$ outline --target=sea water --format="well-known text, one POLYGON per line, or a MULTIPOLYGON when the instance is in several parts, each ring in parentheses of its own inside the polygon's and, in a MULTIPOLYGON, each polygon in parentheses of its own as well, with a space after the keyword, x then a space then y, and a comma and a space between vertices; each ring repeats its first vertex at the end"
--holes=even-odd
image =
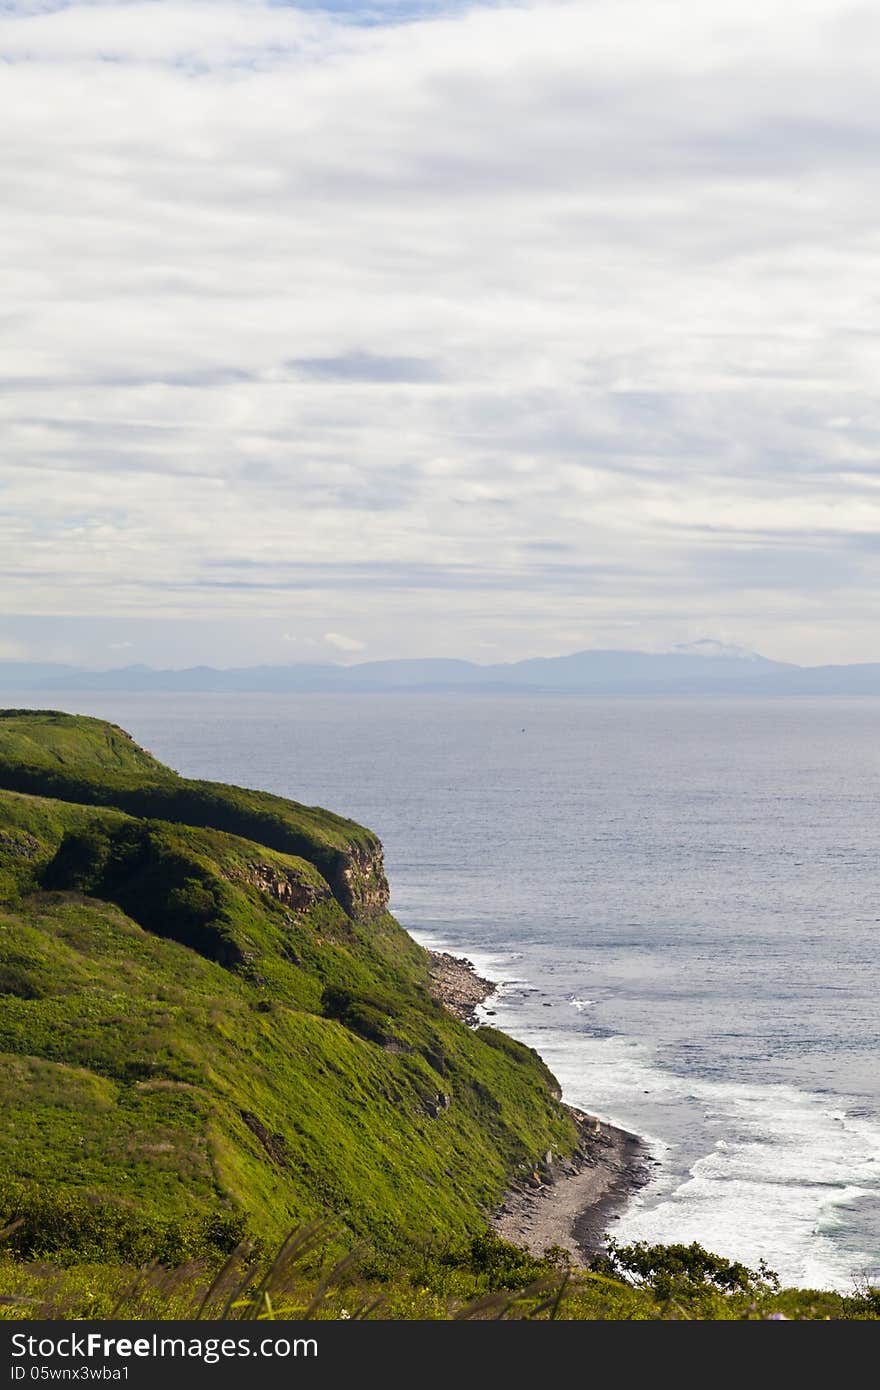
POLYGON ((501 985, 488 1020, 538 1049, 561 1080, 566 1098, 646 1137, 655 1161, 653 1179, 613 1225, 618 1240, 691 1241, 752 1263, 763 1257, 788 1283, 845 1289, 880 1272, 880 1099, 878 969, 880 958, 880 700, 593 699, 576 697, 54 695, 4 703, 60 706, 110 718, 182 773, 255 786, 335 810, 375 828, 384 842, 395 914, 420 941, 466 955, 501 985))

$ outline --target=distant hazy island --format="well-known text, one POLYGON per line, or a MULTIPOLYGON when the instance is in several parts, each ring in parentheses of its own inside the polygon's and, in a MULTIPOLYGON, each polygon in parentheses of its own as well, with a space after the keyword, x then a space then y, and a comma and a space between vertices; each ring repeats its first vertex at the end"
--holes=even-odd
POLYGON ((48 663, 0 662, 0 691, 221 692, 331 693, 452 692, 478 694, 530 693, 764 695, 880 695, 880 663, 802 667, 708 640, 660 653, 619 650, 590 650, 562 656, 483 665, 456 659, 412 659, 363 662, 350 665, 322 664, 267 665, 236 668, 197 667, 161 669, 138 665, 102 670, 48 663))
POLYGON ((536 1052, 479 1020, 473 1011, 491 987, 462 961, 425 951, 390 917, 381 843, 353 821, 265 793, 177 776, 111 724, 59 712, 0 711, 0 1084, 5 1122, 0 1132, 0 1297, 6 1314, 50 1317, 256 1315, 426 1317, 560 1315, 598 1318, 801 1316, 875 1317, 880 1301, 869 1289, 851 1296, 776 1289, 772 1277, 688 1246, 602 1248, 602 1228, 620 1200, 646 1176, 638 1140, 562 1103, 556 1081, 536 1052))

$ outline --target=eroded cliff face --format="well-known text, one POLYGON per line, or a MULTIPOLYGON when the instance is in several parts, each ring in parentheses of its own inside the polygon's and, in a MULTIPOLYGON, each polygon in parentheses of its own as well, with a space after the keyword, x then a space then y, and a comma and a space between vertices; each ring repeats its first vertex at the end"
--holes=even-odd
POLYGON ((324 877, 315 881, 291 868, 265 862, 251 862, 246 872, 236 871, 230 877, 247 883, 294 911, 306 911, 317 902, 333 897, 349 916, 360 921, 369 921, 387 911, 389 902, 389 888, 384 868, 383 848, 377 840, 367 845, 351 843, 346 851, 337 851, 316 866, 324 877))
POLYGON ((305 911, 318 901, 329 899, 331 895, 329 887, 322 884, 316 884, 294 870, 263 862, 251 862, 246 870, 233 871, 229 876, 233 881, 238 880, 249 884, 294 911, 305 911))
POLYGON ((380 841, 372 840, 368 845, 350 843, 347 852, 339 855, 329 880, 334 895, 349 915, 360 920, 368 920, 388 911, 390 893, 384 866, 383 848, 380 841))

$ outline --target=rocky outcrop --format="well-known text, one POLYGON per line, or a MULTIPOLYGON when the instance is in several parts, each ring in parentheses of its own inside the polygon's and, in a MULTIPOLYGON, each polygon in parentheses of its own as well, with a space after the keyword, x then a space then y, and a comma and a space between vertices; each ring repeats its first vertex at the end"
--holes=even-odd
POLYGON ((426 1100, 425 1105, 426 1113, 432 1118, 437 1119, 446 1111, 450 1108, 451 1100, 449 1095, 444 1092, 438 1091, 436 1095, 426 1100))
POLYGON ((365 921, 378 916, 388 911, 390 893, 385 871, 382 845, 377 839, 364 844, 352 842, 345 853, 339 853, 330 877, 330 882, 334 895, 349 915, 365 921))
POLYGON ((240 1113, 242 1120, 256 1137, 273 1163, 285 1169, 288 1165, 288 1155, 287 1142, 284 1136, 280 1133, 270 1131, 257 1115, 250 1111, 242 1109, 240 1113))
POLYGON ((248 884, 293 911, 305 911, 316 902, 330 897, 329 890, 322 885, 317 885, 294 870, 262 862, 255 862, 248 866, 247 871, 232 873, 231 878, 248 884))
POLYGON ((0 831, 0 848, 3 852, 15 857, 31 860, 36 858, 39 848, 39 842, 33 837, 24 832, 19 832, 15 834, 0 831))
POLYGON ((384 868, 383 848, 377 839, 364 844, 353 842, 344 851, 336 850, 325 856, 313 855, 314 861, 326 880, 328 887, 319 886, 294 870, 267 863, 254 863, 246 877, 247 882, 294 911, 305 910, 315 903, 332 895, 350 917, 364 922, 373 919, 388 911, 390 892, 384 868))

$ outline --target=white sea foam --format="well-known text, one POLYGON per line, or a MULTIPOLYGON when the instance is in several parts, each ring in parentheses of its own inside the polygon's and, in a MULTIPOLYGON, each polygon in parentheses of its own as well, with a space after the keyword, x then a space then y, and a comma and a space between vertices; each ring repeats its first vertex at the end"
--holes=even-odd
MULTIPOLYGON (((880 1197, 880 1126, 872 1119, 848 1114, 844 1101, 784 1085, 746 1085, 679 1075, 657 1065, 651 1046, 622 1036, 596 1037, 564 1031, 540 1020, 534 999, 540 988, 514 970, 523 953, 466 951, 478 973, 502 982, 481 1010, 482 1016, 537 1049, 559 1079, 567 1101, 641 1134, 658 1165, 652 1180, 614 1222, 617 1240, 696 1241, 717 1252, 755 1264, 765 1258, 787 1283, 849 1290, 856 1276, 880 1274, 880 1252, 841 1246, 837 1238, 858 1203, 880 1197), (704 1138, 704 1150, 691 1160, 683 1160, 686 1143, 665 1138, 651 1128, 652 1114, 659 1130, 704 1138)), ((565 1001, 579 1016, 596 1002, 575 995, 565 1001)), ((456 947, 431 939, 431 948, 456 951, 456 947)))
POLYGON ((538 1049, 561 1082, 565 1098, 615 1123, 640 1130, 658 1164, 656 1175, 614 1223, 615 1239, 659 1242, 696 1240, 719 1253, 753 1264, 764 1258, 788 1284, 851 1290, 854 1276, 880 1274, 878 1252, 835 1239, 852 1220, 853 1207, 880 1196, 880 1126, 870 1119, 849 1115, 839 1097, 830 1105, 826 1096, 783 1085, 745 1085, 680 1076, 655 1065, 650 1047, 621 1037, 585 1038, 540 1024, 514 1008, 507 1008, 495 1021, 538 1049), (653 1112, 666 1132, 679 1132, 680 1140, 671 1142, 645 1131, 644 1116, 653 1112), (695 1141, 705 1149, 691 1159, 684 1156, 695 1141))

